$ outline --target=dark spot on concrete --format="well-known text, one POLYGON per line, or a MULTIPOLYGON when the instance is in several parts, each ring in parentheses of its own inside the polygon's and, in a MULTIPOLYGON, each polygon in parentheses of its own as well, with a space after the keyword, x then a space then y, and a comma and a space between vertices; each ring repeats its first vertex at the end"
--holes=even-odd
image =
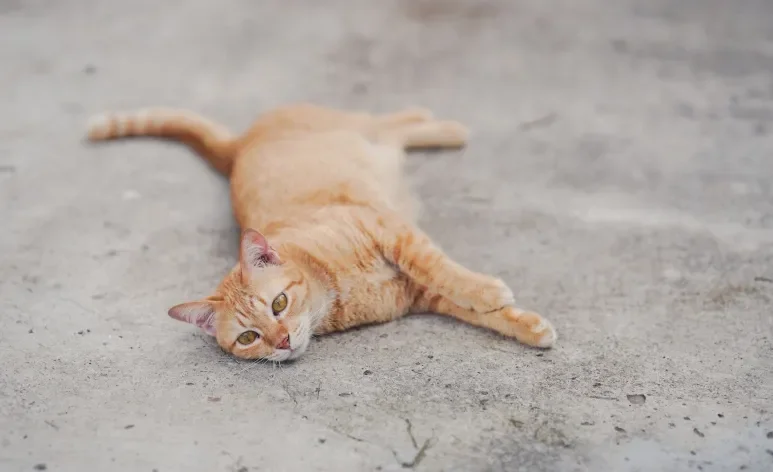
POLYGON ((756 276, 758 277, 754 277, 754 281, 758 282, 773 283, 773 279, 766 277, 760 276, 756 276))
POLYGON ((11 165, 0 165, 0 173, 15 173, 16 171, 16 167, 11 165))
POLYGON ((716 415, 720 418, 724 418, 724 414, 720 413, 719 413, 716 415))
POLYGON ((320 444, 324 444, 326 441, 326 439, 324 438, 319 438, 318 441, 320 444))
POLYGON ((245 466, 240 467, 237 471, 238 472, 247 472, 250 470, 245 466))
POLYGON ((694 108, 690 104, 684 103, 680 103, 676 105, 676 111, 678 115, 685 118, 694 119, 696 114, 694 108))
POLYGON ((385 338, 389 336, 387 335, 389 334, 386 333, 382 334, 379 336, 381 338, 385 338))
POLYGON ((625 53, 629 51, 629 46, 626 40, 620 39, 616 39, 611 41, 611 45, 614 51, 621 53, 625 53))
POLYGON ((534 129, 545 128, 550 126, 557 120, 558 116, 556 113, 552 112, 544 116, 530 121, 524 122, 519 125, 519 129, 523 131, 528 131, 534 129))
POLYGON ((626 430, 623 428, 615 425, 614 430, 621 433, 626 433, 626 430))
POLYGON ((353 84, 351 89, 353 94, 358 95, 363 95, 367 93, 369 89, 369 85, 366 83, 362 82, 358 82, 354 84, 353 84))
POLYGON ((598 382, 595 382, 593 385, 594 388, 600 387, 602 384, 598 382))
POLYGON ((363 373, 363 375, 372 375, 373 372, 370 370, 365 370, 363 373))
POLYGON ((637 405, 641 405, 645 403, 646 401, 646 395, 642 394, 628 394, 630 395, 626 395, 628 400, 631 404, 637 405))
POLYGON ((47 465, 44 463, 39 463, 34 466, 34 469, 37 470, 42 471, 47 470, 47 465))
POLYGON ((771 431, 767 433, 766 436, 769 439, 773 439, 773 431, 771 431))
POLYGON ((517 428, 520 428, 524 426, 524 422, 519 420, 513 419, 512 418, 508 421, 510 421, 511 425, 517 428))
POLYGON ((580 424, 583 426, 591 426, 595 425, 595 422, 591 421, 584 421, 580 424))
POLYGON ((767 453, 772 456, 773 456, 773 450, 769 449, 766 449, 766 453, 767 453))
POLYGON ((690 454, 694 456, 698 454, 693 450, 692 451, 691 449, 690 454))
POLYGON ((220 402, 221 400, 221 398, 219 397, 208 397, 208 401, 213 402, 220 402))
POLYGON ((676 427, 675 423, 671 422, 669 424, 668 422, 668 426, 671 428, 675 428, 676 427))
POLYGON ((475 2, 460 0, 403 0, 402 5, 405 15, 412 20, 423 23, 440 22, 454 22, 465 23, 476 22, 496 18, 499 12, 498 4, 490 1, 482 0, 475 2))
POLYGON ((31 327, 28 332, 28 334, 33 334, 33 330, 31 327))
POLYGON ((702 432, 696 427, 694 427, 693 430, 693 432, 697 435, 702 438, 705 437, 705 434, 702 432))
POLYGON ((343 393, 339 393, 339 397, 347 397, 352 395, 352 393, 348 392, 341 392, 343 393))
POLYGON ((736 303, 740 300, 753 297, 765 301, 770 301, 768 297, 759 288, 754 286, 734 285, 729 285, 713 290, 709 294, 709 303, 721 309, 736 303))
POLYGON ((95 71, 97 70, 95 66, 91 65, 86 65, 83 70, 84 74, 88 75, 92 75, 97 72, 95 71))
POLYGON ((125 426, 124 429, 128 430, 134 428, 135 425, 133 424, 129 424, 125 426))
POLYGON ((683 419, 687 421, 689 421, 692 419, 688 416, 685 416, 683 419))

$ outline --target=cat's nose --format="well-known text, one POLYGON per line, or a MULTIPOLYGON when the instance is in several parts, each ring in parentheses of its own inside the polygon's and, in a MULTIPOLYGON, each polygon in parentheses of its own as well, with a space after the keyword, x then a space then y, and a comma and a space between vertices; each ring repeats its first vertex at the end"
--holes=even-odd
POLYGON ((276 344, 276 348, 279 349, 290 349, 290 338, 288 333, 279 343, 276 344))

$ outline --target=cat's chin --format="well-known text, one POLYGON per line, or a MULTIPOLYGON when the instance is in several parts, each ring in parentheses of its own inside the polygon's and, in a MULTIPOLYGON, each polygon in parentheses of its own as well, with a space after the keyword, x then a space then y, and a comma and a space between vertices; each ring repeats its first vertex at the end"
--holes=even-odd
POLYGON ((303 344, 294 350, 290 352, 290 355, 289 355, 287 360, 294 360, 300 358, 306 351, 311 340, 307 339, 303 344))

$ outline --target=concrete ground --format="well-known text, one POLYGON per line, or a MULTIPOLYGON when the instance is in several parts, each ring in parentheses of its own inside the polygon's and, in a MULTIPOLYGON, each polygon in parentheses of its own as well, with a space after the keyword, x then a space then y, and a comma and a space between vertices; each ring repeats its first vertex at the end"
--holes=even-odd
POLYGON ((683 471, 773 470, 773 5, 769 0, 444 0, 336 1, 169 0, 97 1, 1 0, 0 5, 0 431, 1 471, 397 471, 683 471), (468 266, 500 275, 514 288, 521 304, 549 316, 560 333, 554 350, 541 353, 491 333, 426 315, 318 339, 306 357, 282 367, 234 361, 197 330, 167 318, 167 307, 208 293, 235 259, 237 230, 230 216, 226 182, 181 146, 145 140, 90 147, 82 141, 85 120, 94 112, 156 105, 190 107, 240 130, 266 108, 297 100, 380 111, 418 104, 469 124, 475 135, 466 151, 411 156, 410 172, 426 205, 422 225, 450 253, 468 266))

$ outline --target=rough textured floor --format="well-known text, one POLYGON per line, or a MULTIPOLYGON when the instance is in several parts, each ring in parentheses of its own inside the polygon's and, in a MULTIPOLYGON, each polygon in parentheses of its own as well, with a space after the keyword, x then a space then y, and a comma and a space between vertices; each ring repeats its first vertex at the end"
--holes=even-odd
POLYGON ((388 471, 408 469, 423 471, 760 471, 773 469, 773 24, 773 3, 767 0, 488 0, 314 1, 193 0, 73 1, 1 0, 0 9, 0 461, 1 471, 388 471), (281 367, 232 361, 202 334, 165 316, 168 306, 208 293, 235 259, 237 230, 231 220, 226 182, 182 146, 145 140, 90 147, 82 141, 85 121, 92 113, 152 105, 187 106, 240 130, 267 107, 300 100, 380 111, 418 104, 469 124, 475 135, 466 151, 412 155, 409 172, 426 204, 422 225, 451 254, 472 268, 501 275, 515 290, 522 305, 547 314, 560 332, 555 350, 538 352, 487 332, 430 315, 318 339, 304 359, 281 367))

